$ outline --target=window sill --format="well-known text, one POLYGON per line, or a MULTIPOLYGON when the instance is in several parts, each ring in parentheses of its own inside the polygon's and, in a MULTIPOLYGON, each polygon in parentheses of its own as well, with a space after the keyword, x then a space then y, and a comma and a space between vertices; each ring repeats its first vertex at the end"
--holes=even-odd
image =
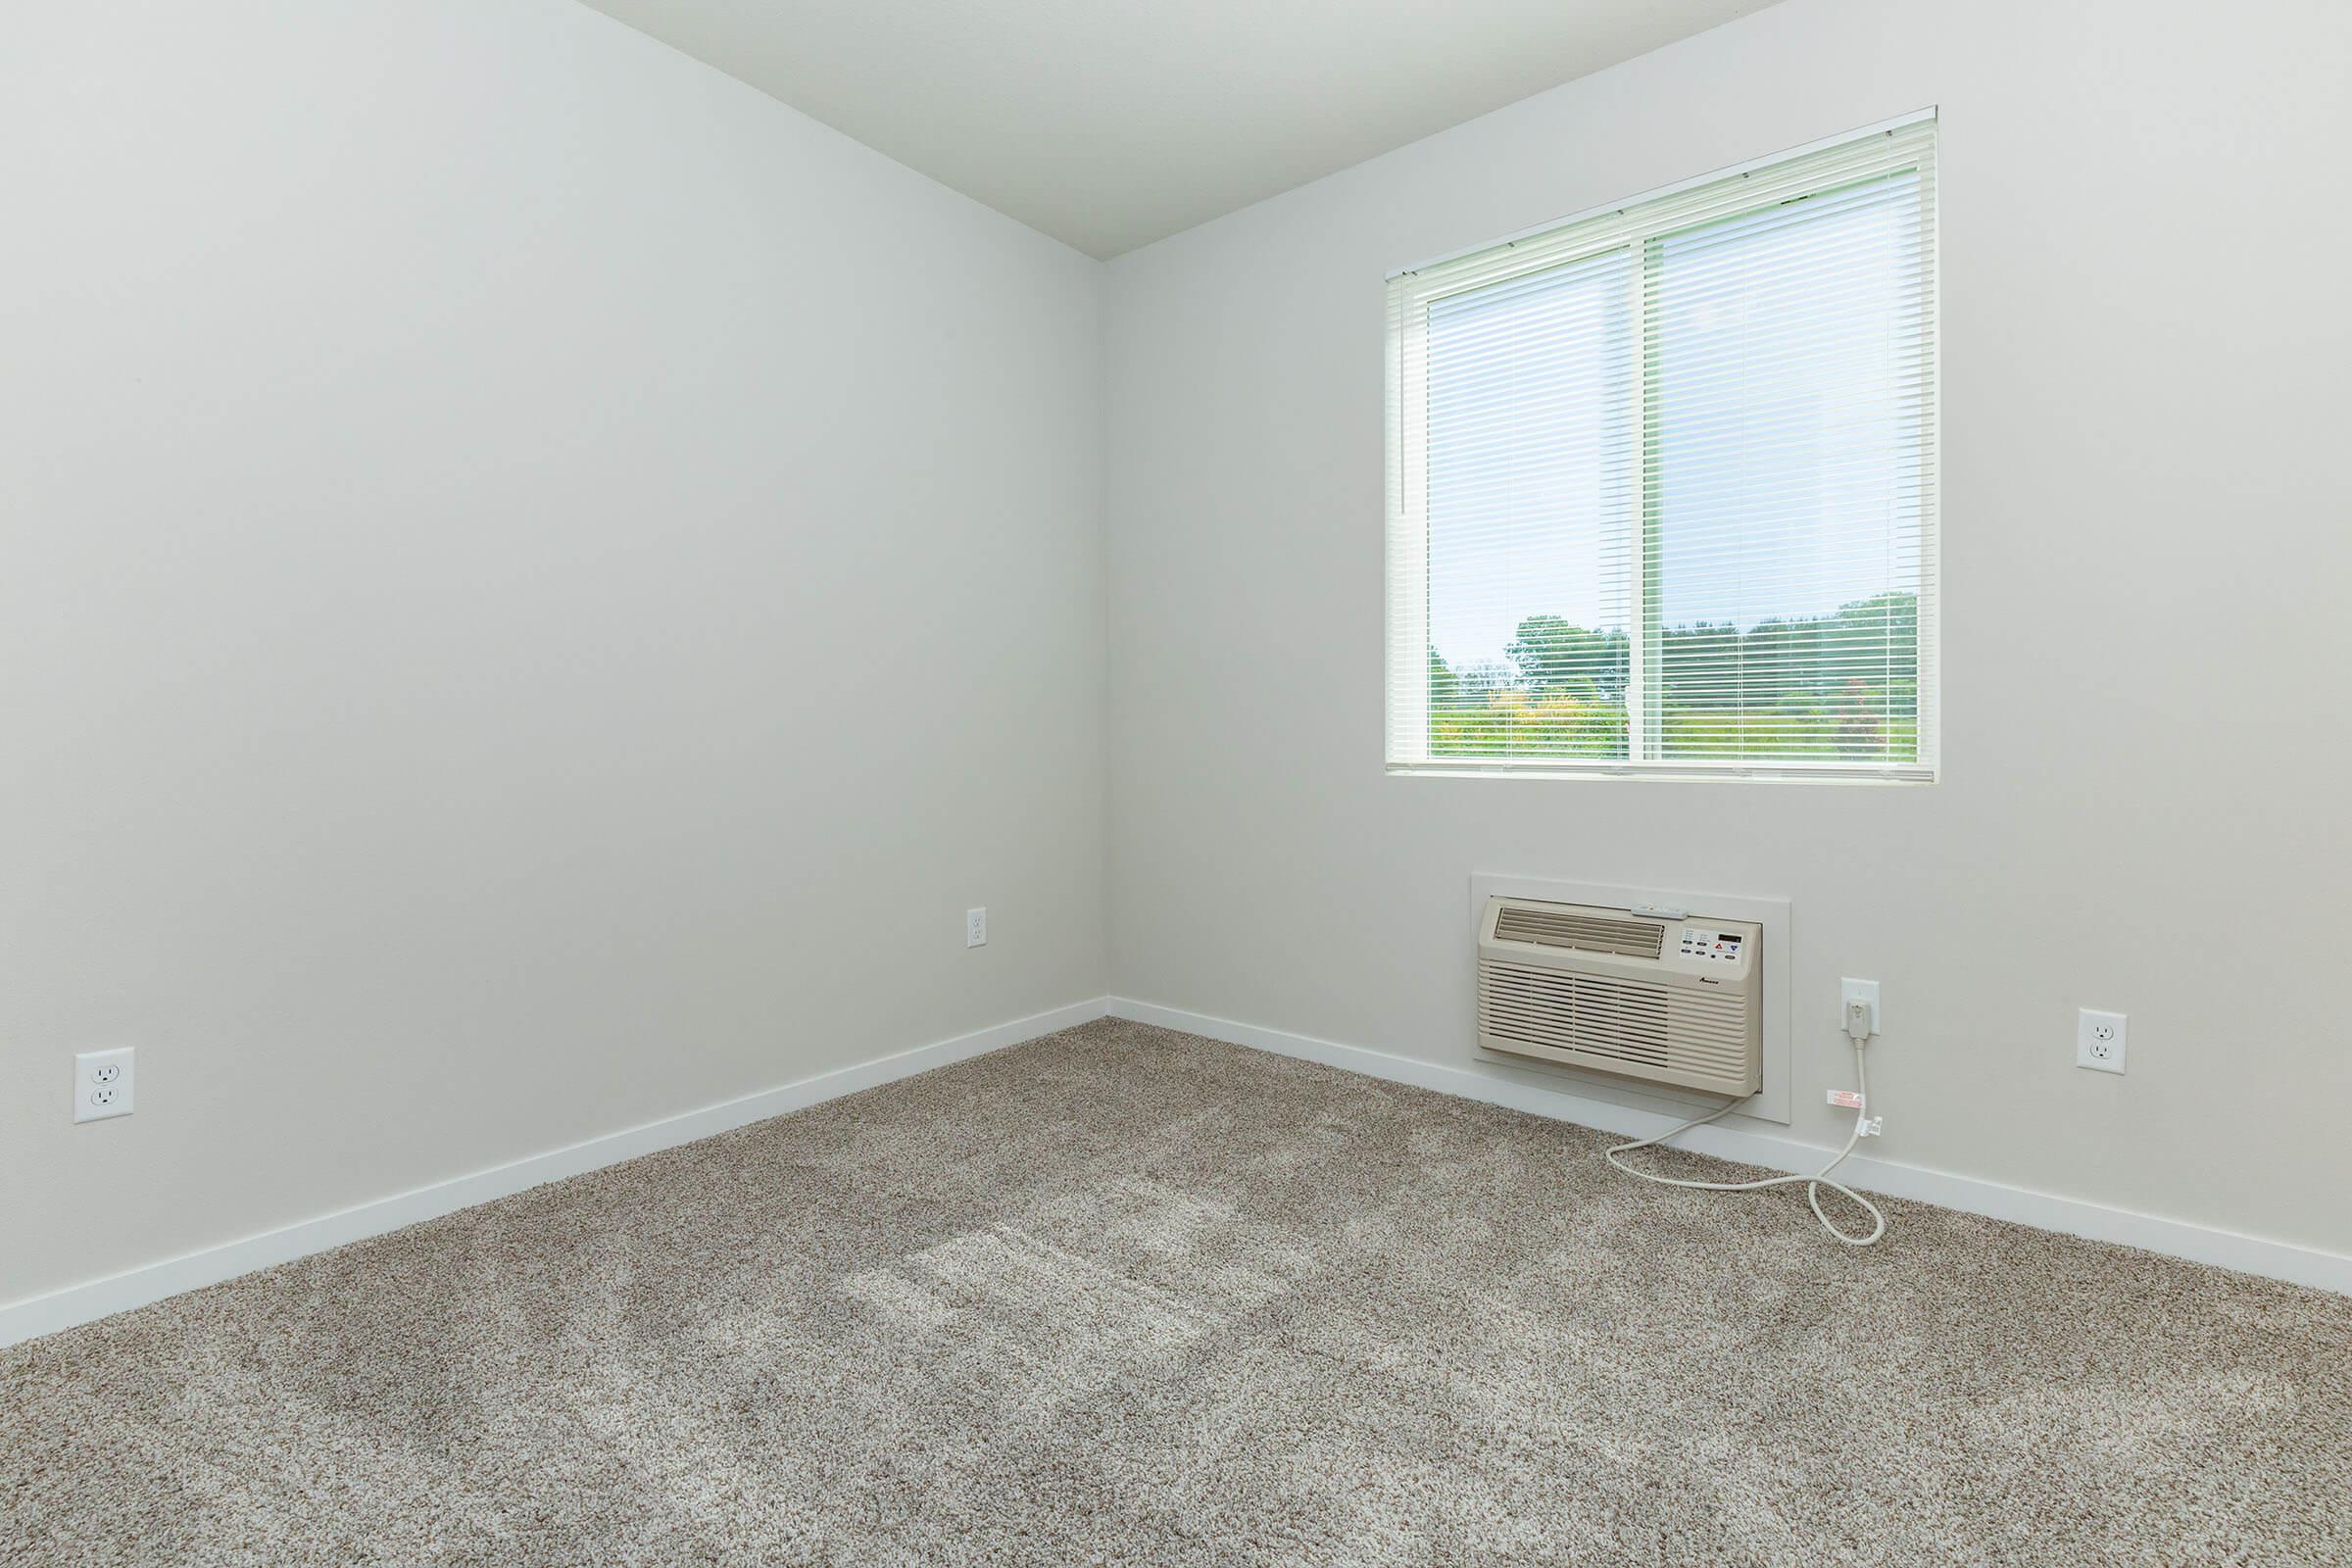
POLYGON ((1933 765, 1913 764, 1889 767, 1830 763, 1727 764, 1502 762, 1444 760, 1415 763, 1387 763, 1387 775, 1412 777, 1643 781, 1678 783, 1762 782, 1888 786, 1916 786, 1936 783, 1937 771, 1933 765))

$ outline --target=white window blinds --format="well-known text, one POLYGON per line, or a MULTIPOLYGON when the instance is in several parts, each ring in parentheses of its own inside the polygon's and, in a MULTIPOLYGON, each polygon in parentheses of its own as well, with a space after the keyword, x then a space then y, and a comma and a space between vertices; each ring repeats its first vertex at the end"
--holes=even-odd
POLYGON ((1696 181, 1390 279, 1388 760, 1401 769, 1932 778, 1936 767, 1936 319, 1934 120, 1926 116, 1696 181))

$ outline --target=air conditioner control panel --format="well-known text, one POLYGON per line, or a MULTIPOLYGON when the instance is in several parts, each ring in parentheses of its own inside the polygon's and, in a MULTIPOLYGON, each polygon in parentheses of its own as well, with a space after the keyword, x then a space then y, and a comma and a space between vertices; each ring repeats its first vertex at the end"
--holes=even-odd
POLYGON ((1740 959, 1744 939, 1743 933, 1720 931, 1687 925, 1681 929, 1679 952, 1684 957, 1736 963, 1740 959))

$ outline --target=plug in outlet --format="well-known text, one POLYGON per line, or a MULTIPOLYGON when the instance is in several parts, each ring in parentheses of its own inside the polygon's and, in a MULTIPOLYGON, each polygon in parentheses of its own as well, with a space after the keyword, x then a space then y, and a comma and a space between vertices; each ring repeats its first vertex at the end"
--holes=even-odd
POLYGON ((1840 1019, 1845 1016, 1847 1008, 1859 1001, 1867 1006, 1870 1032, 1873 1037, 1882 1032, 1880 1009, 1880 989, 1878 981, 1850 978, 1840 978, 1840 1019))
POLYGON ((983 906, 966 909, 966 943, 967 949, 983 946, 987 944, 987 909, 983 906))
POLYGON ((72 1119, 77 1123, 131 1114, 133 1109, 134 1053, 131 1047, 76 1054, 72 1119))
POLYGON ((2077 1065, 2082 1068, 2118 1074, 2126 1072, 2127 1019, 2124 1013, 2083 1008, 2079 1010, 2077 1049, 2077 1065))

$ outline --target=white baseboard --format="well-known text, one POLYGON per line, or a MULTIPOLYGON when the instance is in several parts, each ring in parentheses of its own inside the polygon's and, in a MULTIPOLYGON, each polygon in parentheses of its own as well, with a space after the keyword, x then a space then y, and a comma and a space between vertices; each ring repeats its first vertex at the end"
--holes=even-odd
MULTIPOLYGON (((1668 1116, 1538 1085, 1127 999, 1097 999, 878 1058, 54 1292, 0 1305, 0 1347, 61 1330, 237 1276, 1028 1041, 1106 1015, 1145 1022, 1634 1137, 1650 1136, 1674 1124, 1668 1116)), ((1857 1188, 2352 1295, 2352 1257, 1891 1161, 1855 1157, 1841 1167, 1841 1177, 1857 1188)), ((1707 1126, 1686 1135, 1685 1144, 1701 1152, 1783 1171, 1806 1169, 1825 1159, 1829 1151, 1786 1136, 1707 1126)))
MULTIPOLYGON (((2352 1295, 2352 1256, 1891 1161, 1856 1156, 1839 1166, 1839 1178, 1852 1187, 2298 1284, 2352 1295)), ((1675 1125, 1677 1118, 1539 1085, 1123 998, 1108 1003, 1111 1016, 1152 1024, 1637 1138, 1653 1136, 1675 1125)), ((1686 1133, 1678 1145, 1719 1157, 1782 1171, 1816 1170, 1835 1152, 1782 1135, 1708 1125, 1686 1133)))
POLYGON ((1027 1041, 1107 1015, 1108 1000, 1097 998, 627 1129, 122 1272, 0 1306, 0 1347, 48 1334, 286 1261, 377 1235, 532 1188, 704 1138, 1027 1041))

